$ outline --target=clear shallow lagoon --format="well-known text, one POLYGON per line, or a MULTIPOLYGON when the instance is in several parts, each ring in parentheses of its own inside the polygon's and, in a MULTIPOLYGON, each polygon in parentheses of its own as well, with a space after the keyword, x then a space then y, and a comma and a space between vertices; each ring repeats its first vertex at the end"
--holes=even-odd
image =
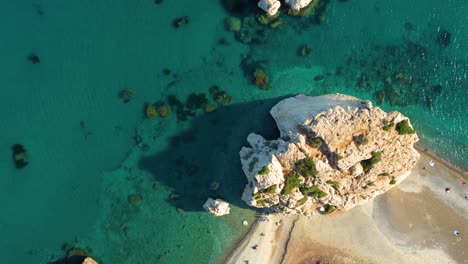
MULTIPOLYGON (((92 254, 104 263, 159 263, 216 263, 247 229, 240 224, 243 219, 253 220, 253 213, 238 199, 245 183, 237 154, 249 132, 260 132, 275 138, 276 132, 268 111, 281 97, 301 93, 313 95, 340 92, 371 100, 385 110, 399 110, 410 117, 421 138, 421 143, 446 159, 464 168, 468 168, 468 124, 466 120, 468 95, 468 3, 461 1, 331 1, 326 8, 322 25, 305 18, 280 17, 288 22, 277 29, 263 28, 261 43, 241 43, 224 27, 224 18, 231 16, 219 1, 207 2, 166 0, 157 5, 152 1, 97 1, 66 2, 53 0, 28 2, 5 1, 0 9, 2 93, 0 100, 0 196, 3 206, 0 216, 0 257, 6 263, 46 263, 64 255, 60 248, 65 243, 92 250, 92 254), (193 92, 209 94, 209 88, 216 84, 235 98, 234 103, 207 114, 200 111, 186 122, 177 122, 175 112, 167 118, 144 119, 144 102, 166 101, 167 95, 175 95, 183 102, 193 92), (220 197, 234 204, 230 216, 213 218, 202 210, 202 202, 209 196, 220 197), (20 170, 13 167, 11 146, 16 143, 24 144, 30 156, 30 165, 20 170), (251 75, 253 66, 261 66, 269 75, 272 88, 266 92, 252 84, 251 75), (443 48, 437 39, 442 29, 451 33, 451 43, 443 48), (136 93, 129 103, 123 103, 118 94, 125 87, 136 93), (172 25, 173 19, 189 15, 190 22, 177 30, 172 25), (298 55, 298 49, 307 43, 313 50, 306 58, 298 55), (128 203, 128 195, 139 194, 143 199, 136 205, 128 203), (135 144, 135 135, 151 148, 145 152, 135 144), (41 63, 33 64, 25 58, 32 53, 39 55, 41 63), (386 90, 386 77, 391 77, 396 92, 386 90), (415 83, 396 82, 399 72, 415 83), (209 189, 210 181, 222 182, 217 192, 209 189), (376 94, 386 91, 382 103, 376 94), (164 67, 171 70, 170 76, 163 73, 164 67)), ((253 3, 237 17, 260 14, 253 3)))

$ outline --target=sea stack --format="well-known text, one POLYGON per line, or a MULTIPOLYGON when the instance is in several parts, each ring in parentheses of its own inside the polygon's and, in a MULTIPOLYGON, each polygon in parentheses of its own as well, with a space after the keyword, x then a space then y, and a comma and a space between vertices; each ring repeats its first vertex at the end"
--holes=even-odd
POLYGON ((371 102, 340 94, 313 97, 300 95, 282 100, 271 109, 270 113, 275 120, 281 137, 275 140, 266 140, 260 135, 250 133, 247 138, 250 147, 243 147, 240 152, 242 167, 248 181, 241 198, 249 205, 260 208, 270 208, 277 212, 304 214, 308 214, 317 209, 323 213, 328 213, 334 210, 348 210, 369 200, 387 191, 408 176, 419 157, 419 153, 412 146, 419 140, 407 117, 398 112, 387 113, 377 107, 373 107, 371 102))

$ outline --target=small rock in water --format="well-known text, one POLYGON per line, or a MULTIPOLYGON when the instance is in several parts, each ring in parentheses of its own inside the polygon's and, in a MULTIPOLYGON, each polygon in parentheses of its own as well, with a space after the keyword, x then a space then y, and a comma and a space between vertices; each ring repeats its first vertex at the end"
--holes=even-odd
POLYGON ((136 205, 142 200, 142 196, 138 194, 132 194, 128 196, 128 200, 130 204, 136 205))
POLYGON ((164 68, 162 71, 164 75, 170 75, 171 74, 171 70, 167 68, 164 68))
POLYGON ((405 22, 404 25, 405 30, 410 31, 414 31, 415 29, 414 23, 413 25, 411 22, 405 22))
POLYGON ((19 144, 16 144, 12 146, 13 153, 13 157, 15 164, 16 168, 24 168, 28 163, 28 155, 26 150, 23 145, 19 144))
POLYGON ((299 52, 300 56, 305 57, 311 54, 312 50, 312 48, 308 45, 303 45, 299 50, 299 52))
POLYGON ((316 81, 321 81, 325 78, 324 77, 323 75, 318 75, 314 77, 313 80, 316 81))
POLYGON ((220 184, 218 182, 214 181, 210 183, 210 190, 215 191, 219 188, 220 184))
POLYGON ((435 94, 440 94, 442 91, 442 85, 438 84, 437 85, 433 85, 432 88, 435 94))
POLYGON ((71 245, 65 242, 64 245, 63 243, 61 249, 66 252, 67 251, 71 249, 73 247, 71 245))
POLYGON ((451 33, 448 31, 444 29, 443 29, 438 32, 438 33, 436 41, 439 46, 443 48, 445 48, 451 44, 451 33))
POLYGON ((159 189, 159 185, 157 183, 153 183, 152 188, 154 190, 158 190, 159 189))
POLYGON ((230 17, 225 20, 225 25, 228 31, 234 32, 238 32, 241 30, 242 22, 239 18, 234 17, 230 17))
POLYGON ((189 18, 188 16, 185 16, 178 18, 174 20, 173 25, 176 28, 178 28, 185 25, 189 23, 189 18))
POLYGON ((154 4, 158 5, 162 3, 164 1, 162 0, 154 0, 154 4))
POLYGON ((119 93, 119 98, 122 99, 123 102, 126 103, 130 102, 130 99, 134 96, 134 92, 129 89, 122 89, 119 93))
POLYGON ((141 147, 139 144, 140 149, 144 152, 146 152, 150 150, 150 146, 148 144, 144 143, 142 145, 141 143, 141 147))
POLYGON ((228 203, 220 199, 216 199, 208 198, 206 202, 204 203, 203 208, 210 213, 216 216, 222 216, 230 213, 230 208, 228 203))
POLYGON ((31 54, 26 58, 33 64, 37 64, 40 63, 40 59, 38 55, 33 53, 31 54))

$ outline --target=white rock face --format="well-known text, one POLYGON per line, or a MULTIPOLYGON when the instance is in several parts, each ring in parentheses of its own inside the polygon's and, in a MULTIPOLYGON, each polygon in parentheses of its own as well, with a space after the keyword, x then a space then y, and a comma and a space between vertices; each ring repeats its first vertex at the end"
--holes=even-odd
POLYGON ((215 200, 209 197, 203 206, 204 209, 210 213, 216 216, 220 216, 225 215, 230 213, 230 210, 229 203, 226 202, 220 199, 217 199, 215 200))
POLYGON ((285 4, 286 2, 293 10, 298 11, 303 8, 309 5, 309 3, 315 0, 285 0, 285 4))
POLYGON ((83 260, 82 264, 98 264, 95 260, 90 257, 87 257, 87 258, 83 260))
POLYGON ((250 147, 243 147, 240 152, 242 167, 248 181, 241 198, 253 207, 270 207, 278 211, 288 213, 309 213, 319 206, 332 207, 341 210, 346 210, 363 203, 388 190, 407 177, 420 156, 413 147, 418 138, 416 134, 399 134, 396 128, 398 123, 408 118, 397 112, 386 113, 369 102, 354 97, 338 94, 314 97, 300 95, 283 100, 273 107, 270 112, 279 128, 281 138, 269 141, 257 134, 250 134, 247 139, 250 147), (315 173, 312 175, 299 168, 298 162, 306 160, 313 165, 315 173), (259 173, 266 165, 268 173, 259 173))
POLYGON ((276 0, 260 0, 258 3, 258 7, 265 11, 266 12, 271 16, 275 15, 278 11, 281 5, 280 1, 276 0))

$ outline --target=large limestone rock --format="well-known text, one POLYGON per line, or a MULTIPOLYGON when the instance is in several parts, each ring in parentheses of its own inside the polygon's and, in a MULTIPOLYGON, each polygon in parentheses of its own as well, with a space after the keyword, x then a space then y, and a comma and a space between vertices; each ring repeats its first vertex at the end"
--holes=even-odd
POLYGON ((271 16, 274 16, 278 11, 281 5, 280 1, 276 0, 260 0, 258 3, 258 7, 265 11, 266 12, 271 16))
POLYGON ((230 213, 230 210, 229 203, 226 202, 220 199, 217 199, 215 200, 209 197, 203 206, 204 209, 210 213, 216 216, 220 216, 225 215, 230 213))
POLYGON ((291 213, 309 213, 318 207, 335 208, 341 210, 346 210, 363 203, 388 190, 407 177, 420 156, 413 147, 418 138, 416 134, 400 134, 397 128, 408 122, 406 127, 411 133, 412 127, 407 118, 398 112, 387 113, 368 102, 349 96, 337 94, 314 97, 299 95, 283 100, 273 107, 270 112, 275 120, 280 132, 281 138, 269 141, 257 134, 250 134, 247 139, 250 147, 243 147, 240 152, 242 167, 248 181, 241 198, 250 205, 261 208, 268 207, 280 212, 291 213))

